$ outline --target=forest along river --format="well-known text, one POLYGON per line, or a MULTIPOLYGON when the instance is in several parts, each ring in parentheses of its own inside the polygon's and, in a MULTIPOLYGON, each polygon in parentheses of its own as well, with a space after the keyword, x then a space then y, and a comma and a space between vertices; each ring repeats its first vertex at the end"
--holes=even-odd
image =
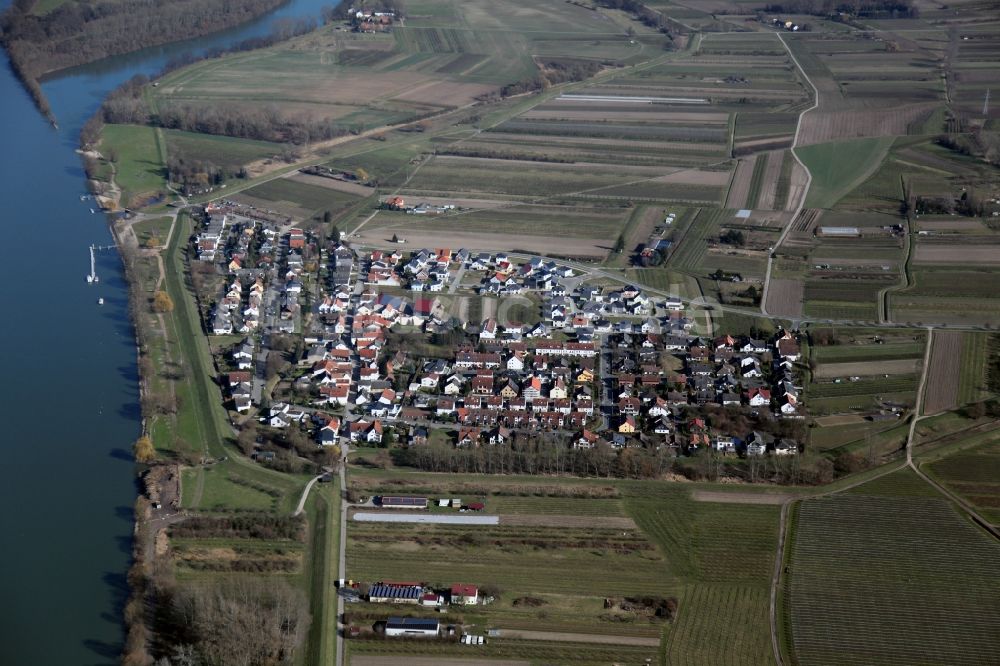
POLYGON ((7 424, 0 442, 0 535, 0 664, 15 666, 74 666, 117 663, 123 639, 121 612, 127 593, 125 575, 129 565, 135 488, 130 448, 140 429, 135 346, 120 260, 114 250, 97 253, 98 284, 88 286, 89 244, 108 246, 113 242, 103 215, 90 213, 94 202, 80 199, 86 188, 77 149, 79 129, 109 91, 136 74, 154 74, 173 58, 268 33, 277 18, 315 17, 332 0, 293 0, 274 13, 242 27, 69 70, 42 85, 60 125, 55 131, 37 110, 10 71, 5 55, 0 66, 0 222, 4 251, 0 257, 0 291, 4 315, 0 316, 0 357, 3 371, 0 398, 7 424))

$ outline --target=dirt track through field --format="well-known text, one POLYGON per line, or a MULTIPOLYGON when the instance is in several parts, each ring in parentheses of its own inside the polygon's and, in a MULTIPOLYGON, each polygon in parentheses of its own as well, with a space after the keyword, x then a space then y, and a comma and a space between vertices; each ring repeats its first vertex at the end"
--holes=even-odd
POLYGON ((604 644, 657 647, 661 644, 659 638, 615 635, 585 634, 558 632, 519 630, 512 630, 502 629, 502 637, 544 641, 604 644))
POLYGON ((759 198, 756 208, 767 210, 773 210, 777 187, 777 183, 780 177, 785 154, 781 151, 775 151, 765 154, 767 164, 763 176, 763 180, 759 198))
POLYGON ((756 493, 695 490, 692 493, 692 500, 704 502, 744 504, 765 505, 780 505, 792 496, 787 494, 756 493))
POLYGON ((960 380, 963 333, 956 331, 936 331, 928 370, 927 387, 923 410, 924 414, 933 414, 943 410, 952 409, 957 406, 960 380))
POLYGON ((637 529, 636 525, 632 519, 627 517, 598 516, 546 515, 500 514, 500 524, 504 526, 549 527, 620 529, 637 529))
POLYGON ((726 203, 726 208, 741 209, 746 207, 750 187, 756 161, 759 156, 755 156, 739 160, 727 198, 726 203))

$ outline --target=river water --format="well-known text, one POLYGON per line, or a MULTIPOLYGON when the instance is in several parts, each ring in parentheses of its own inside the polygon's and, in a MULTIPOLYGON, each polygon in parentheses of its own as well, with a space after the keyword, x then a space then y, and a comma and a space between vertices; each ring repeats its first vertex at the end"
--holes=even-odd
POLYGON ((98 285, 88 285, 89 245, 111 245, 112 239, 102 214, 91 214, 92 202, 79 197, 86 192, 77 148, 79 129, 108 92, 137 73, 153 74, 178 55, 226 45, 269 32, 274 19, 292 17, 319 17, 320 9, 332 0, 294 0, 269 16, 242 27, 198 39, 110 59, 62 73, 43 85, 61 127, 55 131, 36 110, 4 61, 0 65, 0 225, 3 251, 0 260, 0 368, 0 399, 6 423, 0 443, 0 664, 7 666, 70 666, 117 663, 123 639, 121 612, 127 593, 125 575, 129 566, 135 486, 129 448, 140 432, 135 345, 127 310, 127 296, 119 259, 113 250, 97 253, 98 285))

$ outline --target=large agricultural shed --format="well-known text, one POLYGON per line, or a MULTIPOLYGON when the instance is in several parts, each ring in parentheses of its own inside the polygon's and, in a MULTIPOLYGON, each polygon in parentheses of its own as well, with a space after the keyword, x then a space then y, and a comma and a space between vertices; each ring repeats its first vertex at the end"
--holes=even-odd
POLYGON ((428 508, 428 499, 423 497, 397 496, 382 496, 379 500, 378 505, 384 508, 415 509, 424 509, 428 508))
POLYGON ((411 636, 416 637, 437 637, 439 632, 439 625, 438 620, 406 617, 392 617, 386 622, 385 635, 388 637, 411 636))
POLYGON ((834 226, 820 226, 817 231, 817 235, 828 237, 841 237, 848 238, 861 236, 861 233, 858 227, 834 226))
POLYGON ((423 589, 418 585, 404 585, 376 584, 371 587, 369 593, 369 600, 374 603, 407 603, 414 604, 418 603, 423 593, 423 589))

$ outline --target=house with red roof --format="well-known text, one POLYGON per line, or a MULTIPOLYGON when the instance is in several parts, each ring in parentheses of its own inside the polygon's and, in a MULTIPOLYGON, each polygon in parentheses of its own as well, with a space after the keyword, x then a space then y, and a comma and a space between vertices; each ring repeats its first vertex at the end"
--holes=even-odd
POLYGON ((450 592, 450 603, 456 605, 474 605, 478 603, 479 597, 479 592, 477 587, 473 585, 463 584, 452 584, 450 592))

